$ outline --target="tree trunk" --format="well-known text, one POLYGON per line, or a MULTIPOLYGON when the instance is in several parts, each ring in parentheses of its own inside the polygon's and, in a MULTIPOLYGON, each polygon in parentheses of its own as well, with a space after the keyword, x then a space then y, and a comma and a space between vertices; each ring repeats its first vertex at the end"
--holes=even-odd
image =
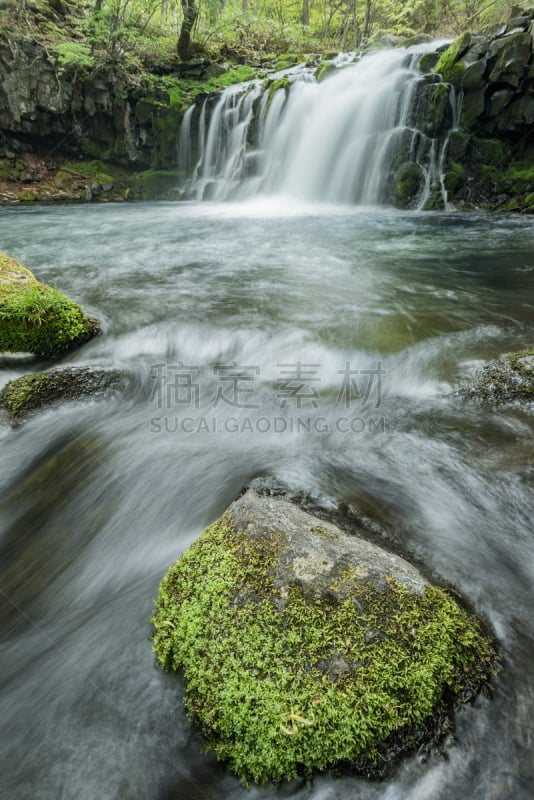
POLYGON ((198 16, 198 8, 195 4, 195 0, 181 0, 182 9, 184 15, 177 46, 179 56, 182 61, 188 61, 190 57, 191 39, 191 32, 194 26, 198 16))
POLYGON ((309 0, 303 0, 301 21, 303 26, 309 26, 309 0))
POLYGON ((102 9, 103 0, 95 0, 94 9, 94 13, 97 13, 101 11, 102 9))
POLYGON ((362 42, 367 42, 370 32, 371 24, 371 20, 372 0, 366 0, 366 7, 362 38, 362 42))

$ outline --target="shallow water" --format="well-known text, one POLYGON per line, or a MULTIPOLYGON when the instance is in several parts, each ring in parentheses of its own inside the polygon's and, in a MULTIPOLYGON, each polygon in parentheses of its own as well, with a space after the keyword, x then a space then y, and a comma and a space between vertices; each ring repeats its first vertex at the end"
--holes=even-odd
MULTIPOLYGON (((0 426, 0 688, 0 795, 7 798, 142 798, 158 800, 295 796, 307 800, 459 799, 524 800, 533 796, 534 641, 533 414, 521 409, 488 410, 448 394, 483 360, 534 342, 534 227, 530 220, 455 214, 401 214, 385 210, 296 205, 280 200, 244 204, 153 204, 0 210, 0 248, 17 257, 41 279, 64 290, 103 321, 104 334, 62 361, 126 367, 135 375, 134 387, 123 399, 51 409, 14 430, 0 426), (224 509, 248 480, 269 475, 331 507, 342 500, 396 530, 403 543, 440 575, 452 581, 494 625, 502 648, 503 668, 493 701, 482 698, 458 715, 457 744, 424 761, 415 755, 386 783, 318 777, 312 783, 245 790, 203 751, 181 708, 181 682, 154 667, 148 620, 161 576, 184 548, 224 509)), ((22 371, 9 366, 0 373, 0 384, 22 371)))

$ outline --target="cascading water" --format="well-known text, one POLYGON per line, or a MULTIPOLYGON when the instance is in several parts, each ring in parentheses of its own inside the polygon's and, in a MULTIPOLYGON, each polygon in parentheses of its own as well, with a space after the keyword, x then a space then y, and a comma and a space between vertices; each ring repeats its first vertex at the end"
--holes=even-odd
MULTIPOLYGON (((394 193, 396 171, 403 161, 419 164, 421 172, 421 186, 417 201, 422 207, 436 184, 446 200, 441 182, 446 136, 428 136, 418 123, 415 109, 417 88, 428 86, 417 67, 421 52, 396 49, 373 53, 354 63, 345 64, 321 83, 316 82, 311 69, 302 69, 283 80, 274 80, 268 88, 258 83, 233 87, 224 92, 214 105, 212 96, 187 111, 181 130, 179 152, 180 164, 188 178, 183 188, 185 197, 216 200, 243 199, 258 195, 284 195, 308 202, 374 205, 391 201, 394 193), (192 125, 196 113, 198 134, 192 137, 192 125)), ((451 98, 451 123, 455 100, 451 98)))

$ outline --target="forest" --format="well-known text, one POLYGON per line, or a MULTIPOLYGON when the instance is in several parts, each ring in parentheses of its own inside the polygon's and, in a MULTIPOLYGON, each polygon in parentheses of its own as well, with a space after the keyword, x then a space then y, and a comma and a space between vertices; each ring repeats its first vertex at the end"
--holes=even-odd
POLYGON ((178 52, 183 61, 200 54, 223 58, 256 61, 273 53, 292 52, 323 52, 331 49, 352 50, 365 48, 377 43, 393 43, 427 36, 433 38, 454 36, 463 30, 491 25, 508 17, 515 4, 506 0, 182 0, 99 0, 90 3, 82 0, 28 0, 18 3, 7 0, 3 3, 24 23, 35 28, 57 53, 60 63, 67 65, 91 66, 102 61, 122 60, 136 55, 149 65, 151 60, 160 60, 165 53, 170 60, 178 52), (76 19, 72 41, 63 43, 64 33, 46 16, 67 15, 76 19))

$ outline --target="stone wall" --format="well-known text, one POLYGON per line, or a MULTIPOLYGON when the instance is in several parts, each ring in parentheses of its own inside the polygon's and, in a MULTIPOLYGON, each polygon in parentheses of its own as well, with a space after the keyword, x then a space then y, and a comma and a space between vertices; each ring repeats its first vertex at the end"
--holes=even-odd
POLYGON ((10 153, 21 154, 33 151, 47 157, 57 153, 106 161, 133 166, 137 169, 171 169, 176 166, 176 137, 183 111, 171 104, 169 95, 163 92, 152 92, 127 84, 120 72, 103 71, 85 78, 72 69, 62 73, 42 45, 22 35, 4 30, 0 34, 0 159, 10 153))

